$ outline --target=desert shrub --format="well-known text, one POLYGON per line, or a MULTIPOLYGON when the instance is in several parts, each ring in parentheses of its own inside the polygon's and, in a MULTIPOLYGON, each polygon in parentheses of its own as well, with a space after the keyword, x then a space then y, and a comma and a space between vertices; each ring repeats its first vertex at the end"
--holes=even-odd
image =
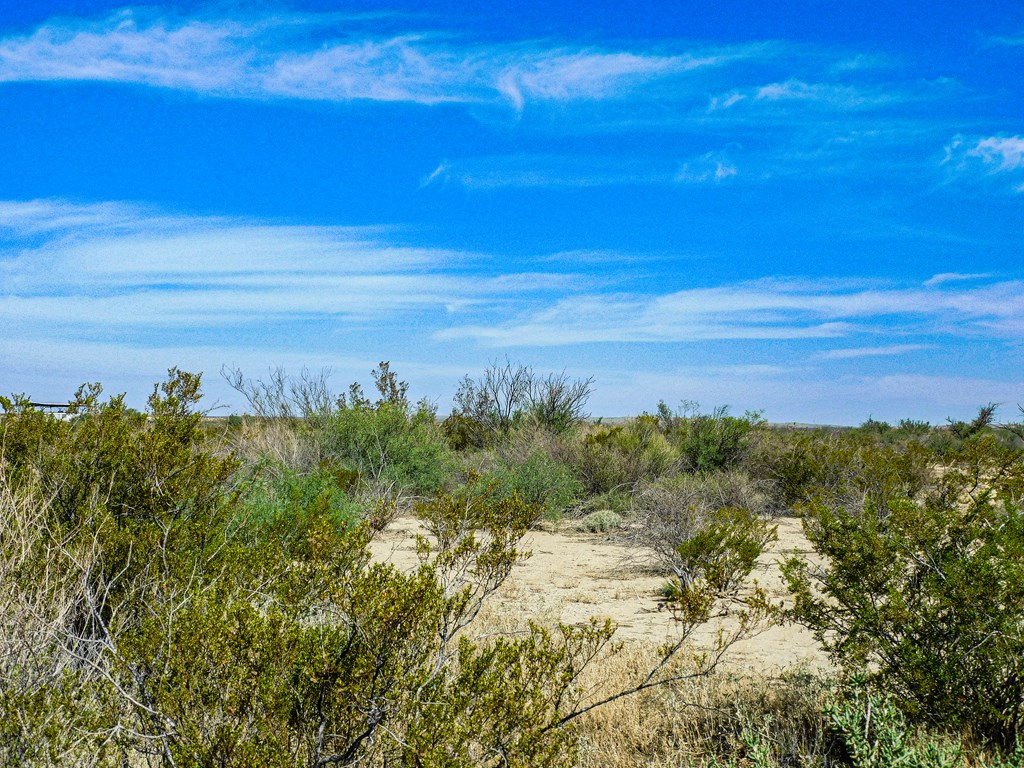
POLYGON ((418 494, 429 495, 446 486, 455 475, 456 463, 430 413, 421 411, 410 414, 401 406, 386 402, 376 406, 350 405, 340 408, 324 423, 321 437, 323 457, 332 460, 358 472, 365 482, 378 486, 396 485, 418 494))
POLYGON ((545 517, 557 520, 568 509, 577 504, 583 494, 583 488, 570 467, 562 463, 542 450, 536 450, 519 464, 508 460, 503 461, 488 478, 495 481, 505 495, 516 493, 524 502, 543 508, 545 517))
POLYGON ((653 418, 641 416, 623 425, 606 426, 598 425, 587 431, 582 440, 570 446, 567 460, 574 464, 587 493, 593 495, 615 492, 629 492, 642 480, 655 478, 672 470, 677 464, 679 455, 657 428, 657 423, 653 418))
MULTIPOLYGON (((718 475, 692 477, 684 475, 660 480, 643 487, 635 500, 636 523, 630 530, 631 541, 651 556, 659 567, 672 576, 661 593, 671 611, 694 611, 708 618, 716 608, 716 599, 708 593, 694 593, 692 584, 715 583, 718 595, 727 594, 739 602, 739 591, 766 545, 776 537, 776 527, 764 518, 741 504, 745 497, 756 502, 756 495, 747 479, 718 475)), ((775 614, 762 589, 755 587, 748 599, 754 614, 763 620, 775 614)))
MULTIPOLYGON (((1019 448, 1024 446, 1024 423, 1015 423, 1011 422, 997 423, 994 418, 998 409, 998 404, 990 403, 979 408, 978 414, 970 421, 947 419, 947 426, 932 431, 927 438, 928 445, 937 454, 944 457, 952 454, 962 449, 966 441, 974 437, 985 435, 995 437, 1007 448, 1019 448)), ((1019 406, 1020 413, 1024 416, 1024 407, 1019 406)))
POLYGON ((991 436, 968 440, 961 451, 950 457, 940 482, 918 502, 890 495, 849 509, 834 501, 813 501, 804 520, 804 532, 825 563, 816 567, 797 557, 786 562, 784 573, 795 600, 790 616, 812 630, 837 663, 851 670, 869 669, 871 682, 894 696, 904 713, 914 721, 969 730, 1006 747, 1020 737, 1024 715, 1024 511, 1019 504, 1024 490, 1024 453, 1004 448, 991 436))
POLYGON ((101 501, 119 523, 153 520, 180 514, 204 515, 219 506, 227 480, 237 466, 234 458, 203 451, 204 436, 201 426, 203 414, 193 409, 200 393, 200 377, 171 368, 168 380, 154 389, 146 414, 126 407, 122 394, 102 403, 100 385, 84 386, 77 391, 70 412, 75 418, 65 422, 4 398, 3 455, 13 478, 27 477, 38 478, 43 494, 51 498, 51 509, 62 519, 73 522, 81 510, 101 501))
POLYGON ((315 509, 341 529, 352 524, 360 518, 362 506, 346 492, 354 488, 354 483, 358 476, 354 473, 347 474, 337 468, 322 467, 310 474, 302 475, 286 469, 278 473, 258 476, 243 499, 239 513, 239 523, 250 530, 270 526, 286 524, 297 510, 315 509))
POLYGON ((750 434, 761 422, 760 413, 748 413, 742 418, 729 416, 727 406, 717 407, 709 414, 701 414, 696 403, 686 402, 674 412, 663 401, 658 404, 658 417, 662 430, 679 452, 684 466, 691 471, 704 472, 731 468, 736 466, 744 456, 750 434))
POLYGON ((620 514, 630 512, 633 508, 633 493, 621 487, 616 489, 585 498, 580 505, 581 511, 596 511, 609 510, 620 514))
POLYGON ((624 521, 622 516, 611 510, 604 509, 590 513, 581 518, 578 524, 581 530, 593 533, 605 533, 618 528, 623 525, 624 521))
POLYGON ((588 417, 585 408, 592 392, 593 378, 571 380, 563 370, 561 373, 551 373, 544 377, 533 376, 527 400, 527 413, 532 420, 542 427, 557 434, 564 433, 584 422, 588 417))
POLYGON ((993 424, 997 406, 994 402, 989 404, 980 408, 976 417, 969 422, 950 419, 948 428, 950 433, 961 442, 985 432, 993 424))
POLYGON ((854 680, 845 698, 826 707, 825 713, 833 729, 842 741, 848 763, 855 768, 886 768, 897 765, 913 768, 959 768, 964 765, 962 746, 951 739, 923 733, 915 733, 892 698, 867 691, 861 680, 854 680))
POLYGON ((298 378, 289 377, 282 368, 272 369, 268 382, 247 380, 239 370, 226 373, 229 383, 247 399, 257 418, 245 433, 240 452, 256 464, 263 463, 272 470, 282 466, 306 475, 326 462, 359 475, 361 485, 375 497, 400 492, 429 495, 451 483, 458 466, 437 423, 434 410, 426 401, 411 405, 408 398, 408 383, 399 380, 387 361, 383 361, 371 372, 378 398, 372 401, 358 382, 351 384, 346 394, 336 395, 329 388, 325 371, 315 376, 304 370, 298 378))
MULTIPOLYGON (((47 723, 50 754, 85 751, 98 764, 97 748, 122 732, 164 731, 168 725, 153 713, 151 670, 164 664, 162 628, 183 615, 191 589, 201 589, 210 573, 223 573, 224 560, 232 550, 224 536, 233 520, 236 496, 229 481, 236 465, 231 457, 217 456, 206 450, 198 411, 199 377, 172 369, 167 381, 154 389, 145 414, 129 410, 119 396, 101 404, 99 386, 81 389, 75 403, 76 419, 62 422, 19 410, 5 416, 4 427, 16 446, 36 443, 38 450, 3 449, 3 482, 20 493, 30 493, 26 478, 34 475, 42 505, 38 522, 40 534, 23 553, 17 572, 19 605, 48 630, 47 652, 27 665, 44 680, 36 687, 4 688, 4 707, 35 696, 34 723, 47 723), (144 647, 154 654, 147 664, 135 654, 144 647), (30 433, 42 438, 38 441, 21 439, 30 433), (65 719, 69 708, 79 714, 65 719)), ((17 752, 34 722, 21 722, 0 747, 17 752)))
POLYGON ((572 379, 564 372, 539 376, 528 366, 507 361, 503 364, 492 363, 478 379, 465 375, 455 394, 453 414, 444 422, 444 431, 452 446, 459 451, 469 447, 483 448, 527 421, 555 433, 564 433, 587 419, 585 409, 592 390, 593 379, 572 379))
POLYGON ((453 412, 441 422, 441 430, 449 447, 456 451, 462 452, 474 448, 482 448, 488 444, 489 435, 484 425, 479 421, 457 412, 453 412))
MULTIPOLYGON (((66 627, 73 622, 84 593, 78 572, 65 568, 39 568, 40 553, 51 544, 52 519, 55 515, 38 482, 23 476, 16 482, 12 466, 0 460, 0 761, 7 765, 90 765, 88 750, 80 750, 73 733, 88 726, 101 701, 76 688, 70 678, 74 660, 65 652, 66 627)), ((90 553, 87 547, 78 552, 87 563, 90 553)))
MULTIPOLYGON (((681 671, 674 663, 689 635, 716 610, 735 606, 734 584, 749 570, 746 540, 713 526, 703 532, 707 546, 680 550, 687 573, 670 605, 681 631, 658 652, 651 669, 638 671, 617 692, 595 697, 583 676, 618 650, 610 623, 546 628, 534 625, 521 634, 477 637, 469 629, 486 601, 524 557, 520 542, 539 510, 492 484, 480 493, 469 486, 419 504, 418 511, 436 537, 418 539, 419 565, 406 573, 372 560, 368 546, 373 530, 366 524, 339 525, 333 500, 348 477, 344 461, 283 480, 273 513, 252 527, 238 525, 243 496, 233 458, 211 452, 200 426, 198 377, 172 370, 169 380, 155 389, 144 414, 131 413, 120 398, 86 400, 80 419, 62 423, 12 403, 3 425, 13 440, 0 444, 0 511, 14 516, 0 523, 0 599, 8 610, 0 621, 0 760, 8 764, 215 766, 289 765, 496 766, 560 766, 573 762, 573 724, 586 713, 629 695, 708 673, 727 645, 752 627, 764 608, 752 603, 710 654, 681 671)), ((349 403, 343 409, 380 411, 390 404, 349 403)))
POLYGON ((295 420, 279 419, 265 419, 248 416, 242 419, 242 427, 232 435, 230 443, 236 455, 243 464, 271 475, 283 472, 308 473, 317 467, 321 461, 321 446, 304 423, 295 420))
POLYGON ((691 539, 716 519, 743 518, 750 534, 761 541, 761 547, 772 539, 774 528, 768 524, 758 522, 765 514, 767 498, 758 483, 739 471, 701 475, 681 475, 660 479, 641 486, 634 499, 635 525, 630 531, 634 543, 650 551, 664 571, 674 573, 679 569, 680 557, 678 547, 691 539), (741 512, 718 513, 723 509, 741 512))
POLYGON ((926 439, 933 433, 933 428, 928 422, 909 419, 901 419, 896 425, 870 417, 850 432, 857 435, 887 444, 904 443, 914 440, 926 439))
POLYGON ((888 499, 915 499, 931 483, 931 466, 936 456, 918 440, 900 444, 885 445, 865 434, 818 431, 809 434, 779 431, 760 435, 743 465, 755 476, 770 483, 774 506, 780 509, 795 509, 815 499, 837 502, 849 507, 862 506, 868 501, 876 505, 884 505, 888 499))
MULTIPOLYGON (((18 542, 3 529, 0 595, 11 599, 12 617, 23 614, 18 626, 4 625, 3 651, 32 636, 33 654, 1 669, 0 708, 9 715, 0 731, 4 762, 24 764, 72 754, 74 764, 261 765, 385 763, 395 765, 561 764, 572 746, 560 722, 573 713, 573 680, 611 638, 610 626, 569 627, 476 645, 458 636, 521 557, 515 546, 537 512, 516 498, 479 500, 468 526, 459 501, 445 496, 423 506, 424 516, 449 522, 447 544, 433 549, 423 541, 424 565, 409 575, 369 561, 367 527, 337 526, 330 473, 286 479, 279 497, 282 508, 245 536, 238 536, 235 494, 225 492, 224 462, 204 453, 191 407, 198 397, 197 379, 178 374, 155 394, 143 419, 107 403, 67 429, 91 436, 99 425, 119 438, 116 446, 104 444, 107 474, 82 475, 78 463, 70 462, 63 481, 90 484, 67 497, 83 500, 68 517, 66 498, 60 505, 30 488, 28 475, 3 458, 0 488, 25 494, 30 503, 12 502, 22 515, 18 542), (163 485, 181 495, 153 498, 141 486, 157 469, 163 485), (99 493, 122 482, 120 495, 99 493), (126 507, 126 499, 147 502, 146 507, 126 507), (94 704, 65 719, 82 702, 94 704), (152 443, 164 452, 136 450, 152 443)), ((4 421, 12 433, 26 427, 15 418, 4 421)), ((45 478, 57 486, 54 466, 45 478)))

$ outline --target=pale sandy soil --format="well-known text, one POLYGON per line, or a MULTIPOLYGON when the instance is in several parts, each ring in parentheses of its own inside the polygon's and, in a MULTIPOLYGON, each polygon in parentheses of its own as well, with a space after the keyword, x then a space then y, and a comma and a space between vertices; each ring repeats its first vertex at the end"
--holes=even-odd
MULTIPOLYGON (((618 627, 616 635, 621 640, 660 643, 672 638, 676 630, 670 613, 659 609, 658 591, 665 579, 644 566, 643 554, 605 534, 583 533, 564 526, 560 531, 534 531, 528 534, 523 545, 533 554, 514 569, 512 575, 490 602, 485 619, 510 630, 524 626, 530 619, 544 623, 586 623, 591 617, 612 619, 618 627)), ((735 669, 764 673, 776 673, 799 666, 807 668, 827 668, 827 661, 810 632, 795 626, 775 626, 735 645, 722 663, 735 669)), ((798 519, 780 518, 778 522, 778 541, 761 557, 754 576, 777 603, 786 597, 778 564, 786 556, 794 552, 808 553, 809 549, 798 519)), ((406 516, 397 520, 371 544, 375 557, 405 570, 416 566, 415 535, 424 531, 416 519, 406 516)), ((694 636, 699 645, 715 635, 716 627, 709 627, 694 636)))

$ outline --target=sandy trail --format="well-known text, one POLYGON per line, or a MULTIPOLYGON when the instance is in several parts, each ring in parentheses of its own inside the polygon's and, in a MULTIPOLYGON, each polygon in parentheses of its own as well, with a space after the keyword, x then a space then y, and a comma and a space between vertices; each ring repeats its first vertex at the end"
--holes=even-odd
MULTIPOLYGON (((490 600, 487 619, 510 629, 522 628, 530 619, 543 623, 586 623, 592 618, 610 618, 618 627, 616 635, 621 640, 660 643, 673 638, 676 631, 670 612, 659 609, 658 591, 666 579, 645 568, 636 550, 604 534, 592 534, 566 529, 557 531, 532 531, 525 537, 523 548, 532 551, 531 557, 515 567, 509 579, 490 600)), ((730 668, 773 674, 798 666, 825 669, 828 661, 810 632, 795 626, 776 626, 733 646, 724 662, 730 668)), ((807 554, 811 550, 797 518, 778 519, 778 540, 761 557, 753 576, 777 603, 786 597, 778 562, 794 552, 807 554)), ((401 517, 371 544, 375 558, 404 570, 416 567, 415 536, 425 531, 414 517, 401 517)), ((698 645, 709 642, 718 628, 711 626, 701 629, 694 638, 698 645)))

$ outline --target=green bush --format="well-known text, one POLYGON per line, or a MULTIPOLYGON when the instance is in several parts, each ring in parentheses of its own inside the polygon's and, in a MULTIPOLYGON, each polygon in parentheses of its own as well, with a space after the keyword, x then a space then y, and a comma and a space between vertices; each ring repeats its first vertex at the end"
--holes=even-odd
POLYGON ((915 733, 892 697, 871 693, 866 690, 863 680, 855 679, 849 687, 849 695, 843 700, 827 707, 825 713, 832 728, 836 732, 845 748, 847 761, 852 768, 889 768, 893 766, 906 766, 910 768, 959 768, 965 764, 961 746, 950 739, 915 733))
POLYGON ((609 510, 620 514, 630 512, 633 508, 633 494, 621 488, 586 498, 580 505, 581 511, 596 511, 609 510))
POLYGON ((729 416, 727 405, 716 408, 709 414, 700 414, 696 403, 687 402, 674 413, 663 401, 658 404, 658 417, 663 431, 679 452, 684 465, 689 471, 703 472, 734 468, 742 460, 747 448, 749 435, 761 422, 760 413, 749 413, 741 418, 729 416))
POLYGON ((371 373, 379 396, 376 402, 367 397, 359 383, 352 383, 345 394, 335 396, 327 386, 326 372, 315 376, 304 370, 298 378, 288 376, 282 369, 271 370, 270 381, 249 381, 237 370, 226 373, 230 385, 245 396, 256 415, 254 427, 241 449, 256 464, 283 465, 304 475, 326 463, 345 473, 357 473, 361 485, 379 494, 408 493, 430 495, 452 483, 458 466, 436 419, 435 409, 424 401, 411 406, 407 394, 409 384, 399 380, 384 360, 371 373))
POLYGON ((167 381, 153 389, 146 414, 126 407, 123 394, 101 403, 102 389, 98 384, 80 387, 70 407, 71 420, 63 421, 28 407, 26 401, 0 398, 5 414, 3 422, 3 457, 15 478, 39 478, 44 492, 54 497, 52 507, 64 521, 75 521, 83 509, 100 502, 121 525, 179 516, 211 514, 225 500, 227 481, 238 465, 232 456, 219 456, 201 448, 206 441, 202 428, 203 414, 193 409, 200 397, 200 377, 171 368, 167 381))
POLYGON ((354 475, 323 467, 312 473, 304 475, 285 469, 276 474, 258 477, 246 495, 242 496, 239 513, 239 522, 253 535, 259 535, 260 528, 284 526, 292 522, 296 512, 313 509, 331 521, 341 530, 359 521, 361 514, 361 505, 347 494, 346 488, 351 489, 354 475))
POLYGON ((760 435, 744 464, 756 477, 770 482, 776 506, 781 509, 798 509, 815 499, 832 503, 841 503, 848 507, 861 506, 868 500, 877 506, 883 506, 891 499, 916 499, 931 483, 931 466, 936 457, 925 445, 916 441, 899 444, 884 444, 862 432, 837 433, 822 431, 806 433, 780 431, 760 435))
POLYGON ((562 723, 573 717, 576 679, 611 638, 611 626, 565 627, 475 644, 461 633, 522 556, 516 546, 538 511, 515 498, 475 500, 469 521, 463 499, 442 496, 421 507, 421 514, 445 526, 447 540, 435 548, 422 541, 423 564, 409 575, 369 560, 369 528, 338 524, 336 476, 327 468, 311 476, 282 475, 262 524, 240 537, 237 502, 227 478, 233 463, 206 452, 193 407, 199 398, 198 378, 176 373, 152 397, 148 414, 132 414, 115 398, 68 424, 15 406, 3 423, 10 440, 0 461, 1 532, 0 595, 17 623, 0 622, 0 755, 5 763, 200 766, 383 764, 400 766, 561 765, 571 757, 571 740, 562 723))
POLYGON ((832 500, 811 502, 804 520, 804 532, 825 563, 816 567, 797 557, 785 563, 784 573, 795 600, 790 617, 810 628, 837 662, 852 671, 868 669, 872 681, 895 698, 908 718, 941 727, 963 728, 1000 745, 1010 746, 1021 736, 1024 714, 1024 511, 1019 504, 1024 492, 1024 452, 1007 449, 990 436, 968 440, 961 451, 951 456, 936 487, 919 502, 889 494, 850 509, 832 500))
POLYGON ((508 460, 501 463, 488 478, 494 480, 505 495, 517 494, 525 503, 543 508, 545 517, 556 520, 567 510, 578 503, 583 493, 583 488, 570 467, 562 463, 543 450, 536 450, 520 463, 508 460))
POLYGON ((642 416, 623 425, 593 427, 571 448, 568 458, 574 465, 587 493, 593 495, 629 491, 642 480, 655 478, 670 471, 678 463, 679 454, 658 430, 656 419, 642 416))
POLYGON ((358 404, 338 408, 324 423, 319 437, 322 457, 357 471, 364 481, 379 487, 395 485, 416 494, 430 495, 447 486, 454 477, 457 465, 432 414, 422 409, 411 414, 401 405, 385 402, 374 406, 358 404))
POLYGON ((633 542, 651 553, 663 571, 679 575, 682 567, 680 547, 687 546, 706 529, 731 517, 746 531, 745 537, 758 541, 759 550, 775 537, 775 527, 765 519, 766 498, 758 483, 739 471, 697 475, 679 475, 660 479, 641 486, 634 500, 634 511, 637 524, 630 533, 633 542))

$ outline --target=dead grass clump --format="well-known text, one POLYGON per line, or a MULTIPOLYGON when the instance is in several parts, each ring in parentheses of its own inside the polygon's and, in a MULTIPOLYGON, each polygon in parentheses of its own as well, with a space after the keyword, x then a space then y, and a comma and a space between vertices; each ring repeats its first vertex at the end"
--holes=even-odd
POLYGON ((83 575, 98 559, 94 539, 75 542, 50 526, 51 502, 34 480, 28 479, 15 486, 10 477, 8 465, 0 459, 0 763, 7 765, 92 765, 98 761, 81 748, 81 724, 99 704, 90 692, 63 685, 75 676, 86 677, 93 655, 74 640, 70 629, 78 618, 86 587, 83 575), (56 690, 60 697, 55 701, 50 700, 56 690))
POLYGON ((306 472, 317 466, 321 457, 315 443, 306 436, 302 435, 293 421, 284 419, 246 419, 236 439, 235 448, 239 457, 248 465, 259 464, 270 469, 277 468, 300 472, 306 472))
MULTIPOLYGON (((807 672, 793 671, 776 678, 716 673, 644 692, 612 702, 587 714, 577 728, 579 751, 577 768, 626 768, 713 765, 742 754, 744 730, 757 732, 763 743, 772 745, 778 766, 825 766, 837 748, 822 713, 829 698, 829 680, 807 672)), ((637 643, 626 646, 619 654, 603 663, 599 670, 602 681, 600 694, 624 687, 651 664, 656 655, 656 647, 637 643)))

